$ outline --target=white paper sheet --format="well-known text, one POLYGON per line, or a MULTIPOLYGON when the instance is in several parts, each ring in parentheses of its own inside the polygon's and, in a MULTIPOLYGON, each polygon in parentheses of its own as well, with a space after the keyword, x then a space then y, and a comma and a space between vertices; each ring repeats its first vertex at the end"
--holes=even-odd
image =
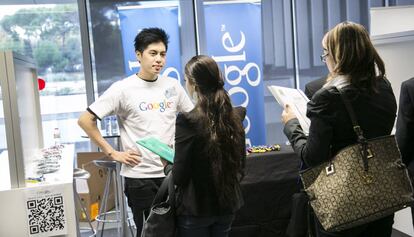
POLYGON ((307 104, 309 100, 303 92, 299 89, 290 88, 277 86, 268 86, 268 88, 279 104, 283 107, 288 103, 297 117, 302 128, 305 134, 308 135, 309 133, 310 120, 306 115, 307 104))

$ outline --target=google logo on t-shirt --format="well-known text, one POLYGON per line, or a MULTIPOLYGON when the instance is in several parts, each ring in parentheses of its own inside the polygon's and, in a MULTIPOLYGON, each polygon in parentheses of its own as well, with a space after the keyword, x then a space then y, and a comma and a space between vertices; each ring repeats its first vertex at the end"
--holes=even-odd
POLYGON ((173 102, 169 102, 164 100, 165 101, 159 102, 148 103, 146 102, 141 102, 139 105, 140 110, 142 111, 155 110, 159 110, 160 112, 164 112, 166 109, 171 108, 172 108, 173 104, 173 102))

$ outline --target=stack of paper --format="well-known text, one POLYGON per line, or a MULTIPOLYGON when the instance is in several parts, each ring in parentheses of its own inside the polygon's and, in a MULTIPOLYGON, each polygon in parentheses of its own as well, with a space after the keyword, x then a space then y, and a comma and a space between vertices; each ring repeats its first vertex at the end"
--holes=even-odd
POLYGON ((290 88, 277 86, 268 86, 268 88, 279 104, 283 107, 287 104, 289 104, 298 119, 301 126, 305 134, 308 135, 309 133, 310 120, 306 116, 307 104, 309 100, 303 92, 299 89, 290 88))

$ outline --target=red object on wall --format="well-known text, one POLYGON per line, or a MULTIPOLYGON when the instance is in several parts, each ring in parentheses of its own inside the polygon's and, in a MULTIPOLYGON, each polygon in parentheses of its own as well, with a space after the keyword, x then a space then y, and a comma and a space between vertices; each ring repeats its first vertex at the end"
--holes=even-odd
POLYGON ((46 84, 44 79, 40 78, 38 78, 38 88, 40 91, 44 89, 45 88, 45 84, 46 84))

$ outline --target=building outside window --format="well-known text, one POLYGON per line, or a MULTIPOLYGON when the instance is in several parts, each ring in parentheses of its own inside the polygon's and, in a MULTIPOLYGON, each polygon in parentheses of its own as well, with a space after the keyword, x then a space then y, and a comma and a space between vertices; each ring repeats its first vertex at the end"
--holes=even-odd
MULTIPOLYGON (((82 54, 78 8, 76 2, 67 4, 45 4, 23 5, 0 5, 0 50, 11 50, 34 59, 37 65, 38 77, 46 82, 44 89, 39 92, 40 98, 44 143, 45 147, 55 143, 53 136, 55 128, 59 128, 61 135, 61 142, 68 143, 76 143, 76 151, 89 150, 89 143, 82 143, 82 131, 77 125, 77 119, 87 106, 82 54)), ((6 147, 5 134, 0 134, 0 150, 6 147)), ((5 133, 1 129, 0 133, 5 133)))

